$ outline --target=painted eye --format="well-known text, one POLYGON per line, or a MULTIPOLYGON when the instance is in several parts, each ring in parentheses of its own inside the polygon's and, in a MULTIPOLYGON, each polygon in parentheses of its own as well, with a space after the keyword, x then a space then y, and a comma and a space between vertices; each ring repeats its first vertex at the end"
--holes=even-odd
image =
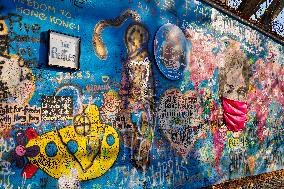
POLYGON ((3 31, 4 30, 4 26, 3 23, 0 23, 0 31, 3 31))
POLYGON ((69 140, 67 144, 67 147, 69 151, 73 154, 75 154, 78 150, 78 143, 77 142, 73 140, 69 140))
POLYGON ((32 80, 32 74, 30 73, 29 72, 26 76, 27 81, 28 80, 32 80))
POLYGON ((115 143, 115 139, 113 135, 111 134, 110 134, 106 137, 106 141, 109 146, 111 146, 115 143))
POLYGON ((224 42, 225 47, 228 47, 230 43, 227 41, 224 42))
POLYGON ((50 142, 46 145, 45 150, 45 152, 48 157, 52 157, 56 156, 58 150, 56 145, 55 142, 50 142))

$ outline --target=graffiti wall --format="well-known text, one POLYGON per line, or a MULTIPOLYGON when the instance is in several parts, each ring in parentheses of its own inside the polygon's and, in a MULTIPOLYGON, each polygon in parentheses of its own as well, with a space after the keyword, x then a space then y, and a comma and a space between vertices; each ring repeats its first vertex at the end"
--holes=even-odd
MULTIPOLYGON (((0 188, 94 188, 200 188, 228 180, 284 169, 284 141, 283 137, 284 119, 284 48, 267 37, 201 2, 194 0, 177 1, 171 0, 117 0, 109 1, 87 0, 1 0, 0 5, 0 175, 0 188), (49 30, 80 38, 80 53, 72 59, 79 59, 80 66, 78 70, 49 66, 48 58, 50 42, 49 30)), ((66 49, 61 51, 53 51, 61 64, 70 59, 66 49)), ((64 48, 70 47, 65 42, 64 48)))

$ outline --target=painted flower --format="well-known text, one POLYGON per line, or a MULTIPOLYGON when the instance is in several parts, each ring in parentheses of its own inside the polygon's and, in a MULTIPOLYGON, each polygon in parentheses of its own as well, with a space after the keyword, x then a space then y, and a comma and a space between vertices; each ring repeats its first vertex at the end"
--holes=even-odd
POLYGON ((26 177, 27 178, 31 178, 36 172, 38 168, 36 166, 29 162, 26 165, 26 158, 24 157, 35 157, 40 151, 40 150, 39 146, 35 145, 27 148, 25 146, 27 145, 28 141, 38 136, 34 129, 30 128, 29 127, 26 131, 20 130, 16 132, 16 139, 17 145, 15 149, 10 153, 9 158, 11 162, 16 162, 16 166, 19 168, 23 168, 22 175, 26 177))

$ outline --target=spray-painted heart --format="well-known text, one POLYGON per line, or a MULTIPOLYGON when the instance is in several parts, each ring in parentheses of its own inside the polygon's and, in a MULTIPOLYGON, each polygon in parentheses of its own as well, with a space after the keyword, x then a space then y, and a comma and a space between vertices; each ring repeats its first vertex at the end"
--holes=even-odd
POLYGON ((180 153, 183 158, 186 158, 194 144, 195 141, 200 137, 201 131, 203 124, 201 116, 202 114, 202 108, 197 94, 191 91, 187 91, 184 95, 179 90, 174 88, 175 89, 170 89, 165 92, 160 99, 159 107, 158 111, 159 125, 166 137, 174 148, 180 153))

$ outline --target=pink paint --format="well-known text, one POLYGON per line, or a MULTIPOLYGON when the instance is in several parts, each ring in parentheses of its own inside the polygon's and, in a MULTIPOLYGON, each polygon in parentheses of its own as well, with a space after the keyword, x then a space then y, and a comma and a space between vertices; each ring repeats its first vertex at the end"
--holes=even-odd
POLYGON ((215 161, 215 164, 216 170, 219 175, 221 175, 220 166, 220 161, 222 153, 224 148, 225 140, 225 136, 221 135, 224 134, 220 132, 219 127, 216 132, 213 135, 214 152, 215 158, 214 157, 215 161))
POLYGON ((228 128, 228 130, 236 132, 240 131, 244 128, 246 120, 247 120, 247 104, 244 102, 243 102, 232 100, 226 98, 222 98, 223 107, 224 111, 223 112, 226 124, 228 128))
POLYGON ((16 145, 16 150, 15 150, 17 155, 20 156, 24 156, 26 152, 26 150, 24 146, 20 145, 18 145, 17 147, 16 145))
POLYGON ((265 62, 262 58, 256 61, 256 71, 250 81, 258 81, 259 83, 253 83, 253 89, 249 91, 248 96, 248 101, 250 104, 248 105, 249 111, 256 112, 257 126, 257 133, 259 142, 262 142, 265 138, 264 130, 266 122, 269 112, 269 108, 272 101, 274 101, 284 106, 283 85, 283 67, 278 64, 274 62, 265 62), (263 88, 262 90, 257 86, 260 84, 263 88), (277 79, 276 75, 280 75, 277 79))
POLYGON ((187 68, 190 72, 190 78, 194 83, 195 86, 198 87, 201 81, 210 79, 211 78, 215 70, 219 65, 222 61, 222 57, 223 53, 219 52, 216 56, 213 52, 212 49, 219 46, 218 42, 211 36, 210 35, 206 35, 190 30, 188 30, 189 36, 193 36, 190 39, 192 43, 192 56, 189 63, 187 68))

